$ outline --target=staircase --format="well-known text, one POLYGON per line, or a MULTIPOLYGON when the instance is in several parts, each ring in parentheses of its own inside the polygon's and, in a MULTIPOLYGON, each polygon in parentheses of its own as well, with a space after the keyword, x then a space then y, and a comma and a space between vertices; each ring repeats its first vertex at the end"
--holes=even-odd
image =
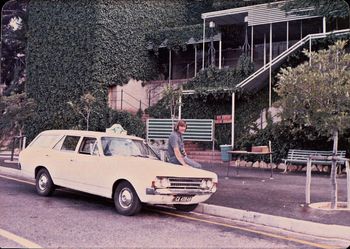
POLYGON ((235 86, 249 92, 255 92, 263 88, 267 78, 269 77, 269 70, 271 66, 271 72, 277 68, 282 64, 284 59, 293 52, 308 42, 312 40, 324 38, 331 35, 338 36, 350 33, 350 29, 342 29, 344 30, 339 30, 331 32, 324 33, 310 34, 306 36, 293 45, 273 59, 244 80, 235 86))
POLYGON ((204 150, 200 147, 198 143, 194 143, 186 140, 185 145, 185 149, 188 156, 190 158, 200 163, 222 163, 220 151, 204 150))

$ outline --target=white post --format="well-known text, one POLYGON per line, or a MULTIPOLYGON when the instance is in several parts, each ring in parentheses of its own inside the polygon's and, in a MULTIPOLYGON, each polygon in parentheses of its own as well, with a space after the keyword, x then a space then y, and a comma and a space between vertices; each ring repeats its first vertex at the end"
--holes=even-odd
POLYGON ((195 53, 195 58, 194 71, 194 75, 196 78, 197 72, 197 44, 194 45, 195 53))
POLYGON ((326 17, 323 17, 323 33, 326 33, 326 17))
POLYGON ((223 68, 222 67, 222 41, 220 37, 219 46, 219 69, 223 68))
POLYGON ((310 35, 309 48, 309 54, 310 52, 309 61, 309 66, 311 66, 311 59, 312 45, 312 39, 310 35))
POLYGON ((287 21, 287 29, 286 33, 287 31, 286 36, 286 51, 289 47, 289 21, 287 21))
POLYGON ((303 20, 301 20, 300 23, 300 41, 303 37, 303 20))
POLYGON ((347 208, 350 209, 350 170, 349 161, 346 161, 345 163, 346 167, 347 183, 347 208))
POLYGON ((22 149, 23 151, 26 147, 26 136, 24 136, 23 139, 22 149))
POLYGON ((254 47, 253 49, 254 44, 253 39, 254 39, 254 35, 253 30, 254 32, 254 26, 251 26, 251 61, 253 64, 254 54, 254 47))
MULTIPOLYGON (((182 109, 182 96, 180 93, 179 97, 179 101, 178 99, 179 102, 178 113, 178 119, 180 120, 181 119, 182 109)), ((182 92, 182 87, 181 89, 181 94, 182 92)))
POLYGON ((169 51, 169 70, 168 81, 170 85, 171 76, 172 64, 171 60, 172 62, 172 53, 170 48, 169 51))
POLYGON ((310 204, 311 202, 310 192, 311 186, 311 160, 309 157, 307 163, 306 180, 306 186, 305 190, 306 196, 306 204, 310 204))
POLYGON ((231 138, 231 146, 233 150, 234 148, 234 128, 235 112, 235 92, 233 92, 232 95, 232 104, 231 121, 231 133, 232 131, 231 138))
POLYGON ((273 106, 272 105, 272 36, 273 38, 272 33, 272 23, 270 23, 270 53, 269 66, 270 64, 269 69, 269 107, 273 106))
POLYGON ((203 44, 202 59, 202 70, 204 70, 205 64, 205 19, 203 19, 203 44))
POLYGON ((264 67, 265 69, 266 61, 266 33, 264 33, 264 58, 263 56, 264 62, 264 67))

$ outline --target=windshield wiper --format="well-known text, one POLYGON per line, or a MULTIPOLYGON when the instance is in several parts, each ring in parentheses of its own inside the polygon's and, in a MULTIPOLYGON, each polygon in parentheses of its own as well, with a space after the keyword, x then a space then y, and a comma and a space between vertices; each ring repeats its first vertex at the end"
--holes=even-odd
POLYGON ((147 155, 142 155, 138 154, 140 155, 132 155, 130 156, 136 157, 149 158, 149 156, 147 155))

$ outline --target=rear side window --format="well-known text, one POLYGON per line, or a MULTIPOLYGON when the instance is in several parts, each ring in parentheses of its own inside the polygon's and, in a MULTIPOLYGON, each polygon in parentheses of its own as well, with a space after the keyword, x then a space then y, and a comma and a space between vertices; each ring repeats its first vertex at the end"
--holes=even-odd
POLYGON ((57 143, 61 136, 55 135, 51 135, 41 134, 31 145, 31 147, 36 148, 51 148, 57 143))
POLYGON ((78 136, 66 136, 62 145, 61 150, 66 151, 75 151, 77 145, 80 139, 80 137, 78 136))

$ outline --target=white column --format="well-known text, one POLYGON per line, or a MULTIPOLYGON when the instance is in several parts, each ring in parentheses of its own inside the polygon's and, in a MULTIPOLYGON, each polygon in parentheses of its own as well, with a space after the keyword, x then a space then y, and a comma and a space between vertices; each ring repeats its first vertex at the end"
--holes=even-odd
POLYGON ((169 70, 168 81, 170 84, 171 77, 172 63, 172 53, 170 48, 169 50, 169 70))
POLYGON ((219 69, 223 68, 222 67, 222 41, 220 37, 219 46, 219 69))
POLYGON ((323 33, 324 33, 328 32, 326 30, 326 17, 323 17, 323 33))
POLYGON ((202 59, 202 70, 204 70, 205 64, 205 19, 203 19, 203 44, 202 59))
POLYGON ((303 37, 303 20, 301 20, 300 23, 300 41, 303 37))
POLYGON ((234 128, 235 112, 235 92, 233 92, 232 95, 232 103, 231 122, 232 122, 231 125, 231 133, 232 131, 231 138, 231 146, 233 150, 234 148, 234 128))
POLYGON ((254 54, 254 45, 253 38, 254 40, 254 35, 253 30, 254 32, 254 26, 251 26, 251 61, 253 64, 254 54))
POLYGON ((272 105, 272 36, 273 38, 272 33, 272 23, 270 23, 270 57, 269 66, 270 64, 269 69, 269 107, 273 106, 272 105))
POLYGON ((195 57, 194 72, 194 76, 198 75, 197 74, 197 44, 194 44, 195 53, 195 57))
POLYGON ((312 45, 312 39, 310 36, 309 45, 309 50, 310 54, 309 59, 309 66, 311 66, 311 59, 312 45))
POLYGON ((264 56, 263 54, 264 58, 263 56, 264 64, 264 68, 266 64, 266 33, 264 33, 264 56))
POLYGON ((178 102, 179 100, 178 115, 178 119, 180 120, 181 119, 182 109, 182 86, 181 88, 181 95, 180 93, 179 98, 178 102))
POLYGON ((286 37, 286 51, 289 47, 289 21, 287 21, 286 37))

